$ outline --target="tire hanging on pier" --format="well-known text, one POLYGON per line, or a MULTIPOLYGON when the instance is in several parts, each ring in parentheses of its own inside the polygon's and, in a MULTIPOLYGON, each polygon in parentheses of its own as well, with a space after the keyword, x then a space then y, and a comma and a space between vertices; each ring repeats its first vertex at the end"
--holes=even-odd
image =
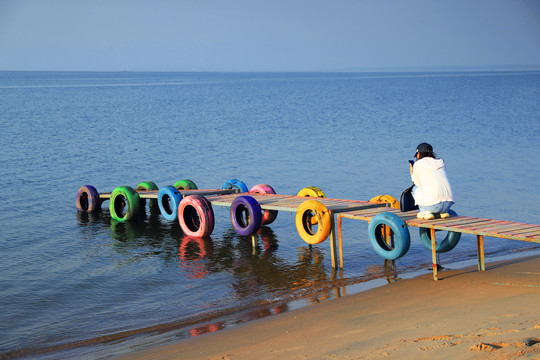
POLYGON ((96 188, 90 185, 84 185, 79 188, 76 199, 76 206, 79 211, 89 212, 93 212, 97 211, 101 209, 101 202, 98 191, 97 192, 96 188))
POLYGON ((197 190, 198 188, 194 182, 188 179, 178 180, 174 185, 174 187, 179 190, 197 190))
POLYGON ((128 186, 121 186, 114 189, 109 200, 109 206, 111 217, 120 222, 134 220, 138 217, 140 210, 140 197, 134 189, 128 186))
POLYGON ((239 235, 246 236, 255 234, 261 226, 262 218, 261 208, 258 202, 252 196, 238 196, 233 201, 231 205, 230 212, 231 222, 235 230, 239 235))
POLYGON ((409 249, 410 245, 410 236, 408 228, 405 222, 396 214, 388 212, 382 212, 373 217, 369 223, 368 230, 369 238, 372 246, 377 253, 382 257, 389 260, 395 260, 405 255, 409 249), (384 234, 388 227, 393 233, 390 237, 388 233, 384 234))
POLYGON ((393 197, 389 195, 379 195, 369 200, 369 202, 381 203, 385 203, 391 205, 389 206, 396 209, 400 209, 400 204, 398 200, 393 197))
MULTIPOLYGON (((265 184, 260 184, 253 186, 249 191, 250 194, 276 194, 275 190, 270 186, 265 184)), ((266 225, 270 224, 275 221, 276 217, 277 219, 278 211, 276 210, 264 210, 264 212, 262 216, 262 225, 266 225)))
POLYGON ((318 244, 324 241, 330 233, 332 225, 332 221, 330 212, 321 202, 314 200, 306 200, 297 208, 295 220, 298 233, 304 241, 310 244, 318 244), (312 227, 317 226, 316 230, 312 227))
POLYGON ((158 204, 160 212, 165 219, 169 221, 173 221, 178 218, 178 208, 182 200, 182 196, 176 188, 172 186, 165 186, 160 189, 158 193, 158 204))
POLYGON ((226 181, 222 187, 222 189, 235 189, 237 193, 241 193, 248 192, 248 190, 247 185, 243 182, 237 179, 230 179, 226 181))
POLYGON ((178 221, 184 233, 189 236, 198 237, 205 237, 210 235, 214 229, 215 219, 212 207, 209 201, 202 196, 196 195, 189 195, 182 199, 178 208, 178 221))
POLYGON ((138 191, 154 191, 158 190, 158 187, 154 182, 150 181, 146 181, 138 184, 135 190, 138 191))
POLYGON ((324 193, 320 188, 313 186, 309 187, 306 187, 299 191, 297 195, 298 196, 304 197, 308 197, 325 198, 326 197, 324 193))
MULTIPOLYGON (((436 246, 435 248, 437 253, 444 253, 449 251, 453 249, 457 245, 460 240, 461 236, 461 232, 456 232, 448 231, 444 239, 440 242, 436 242, 436 246)), ((419 228, 420 238, 424 246, 427 249, 431 251, 432 250, 431 237, 431 228, 419 228)), ((456 212, 452 210, 448 210, 451 217, 458 216, 456 212)))
MULTIPOLYGON (((147 181, 139 183, 135 189, 135 191, 139 192, 148 191, 155 191, 159 190, 157 185, 154 182, 150 181, 147 181)), ((140 199, 141 205, 143 209, 146 205, 146 199, 142 198, 140 199)))

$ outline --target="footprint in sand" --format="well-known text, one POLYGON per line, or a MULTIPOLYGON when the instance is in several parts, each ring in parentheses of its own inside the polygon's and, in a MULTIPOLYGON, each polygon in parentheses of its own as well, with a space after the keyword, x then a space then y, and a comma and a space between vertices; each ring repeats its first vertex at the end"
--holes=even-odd
POLYGON ((502 348, 508 347, 510 344, 502 342, 498 343, 485 343, 481 342, 481 343, 474 345, 469 348, 469 350, 474 351, 485 351, 490 352, 498 350, 502 348))
POLYGON ((424 346, 419 349, 423 350, 430 350, 441 349, 450 347, 458 345, 462 343, 463 342, 459 341, 457 342, 444 342, 444 343, 433 346, 424 346))

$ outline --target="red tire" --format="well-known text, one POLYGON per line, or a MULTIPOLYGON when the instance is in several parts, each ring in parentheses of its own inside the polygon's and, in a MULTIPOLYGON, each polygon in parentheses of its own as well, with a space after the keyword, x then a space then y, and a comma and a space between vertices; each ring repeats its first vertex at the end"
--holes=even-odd
POLYGON ((189 236, 198 237, 204 237, 208 236, 213 232, 215 221, 213 209, 209 201, 204 197, 197 195, 191 195, 183 198, 178 207, 178 217, 179 223, 184 233, 189 236))
MULTIPOLYGON (((249 191, 250 194, 276 194, 275 190, 270 186, 265 184, 260 184, 253 186, 249 191)), ((264 210, 264 212, 262 216, 262 224, 260 225, 266 225, 270 224, 275 221, 276 217, 277 219, 278 211, 276 210, 264 210)))

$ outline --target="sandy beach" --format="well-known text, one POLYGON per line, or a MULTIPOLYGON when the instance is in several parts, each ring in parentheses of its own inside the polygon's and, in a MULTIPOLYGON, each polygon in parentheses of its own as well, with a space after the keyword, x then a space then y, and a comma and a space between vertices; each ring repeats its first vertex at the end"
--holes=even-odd
POLYGON ((488 264, 485 272, 477 272, 475 267, 441 272, 439 281, 435 282, 429 274, 412 279, 403 280, 363 292, 255 321, 231 329, 196 337, 178 343, 130 354, 125 358, 136 359, 370 359, 390 358, 395 359, 540 359, 540 256, 488 264))

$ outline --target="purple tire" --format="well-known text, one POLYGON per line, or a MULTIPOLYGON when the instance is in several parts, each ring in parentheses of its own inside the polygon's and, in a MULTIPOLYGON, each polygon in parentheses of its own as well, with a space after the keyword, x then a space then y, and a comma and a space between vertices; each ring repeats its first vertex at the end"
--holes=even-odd
MULTIPOLYGON (((275 190, 270 186, 265 184, 260 184, 253 186, 249 191, 250 194, 276 194, 275 190)), ((264 210, 264 212, 262 216, 262 225, 266 225, 270 224, 276 220, 278 214, 278 210, 264 210)))
POLYGON ((101 202, 98 191, 97 192, 96 188, 90 185, 85 185, 80 187, 76 199, 76 206, 79 211, 89 212, 93 212, 97 211, 101 209, 101 202))
POLYGON ((252 196, 240 196, 232 201, 230 212, 231 221, 235 230, 239 235, 246 236, 255 234, 260 228, 262 221, 261 207, 257 201, 252 196))

